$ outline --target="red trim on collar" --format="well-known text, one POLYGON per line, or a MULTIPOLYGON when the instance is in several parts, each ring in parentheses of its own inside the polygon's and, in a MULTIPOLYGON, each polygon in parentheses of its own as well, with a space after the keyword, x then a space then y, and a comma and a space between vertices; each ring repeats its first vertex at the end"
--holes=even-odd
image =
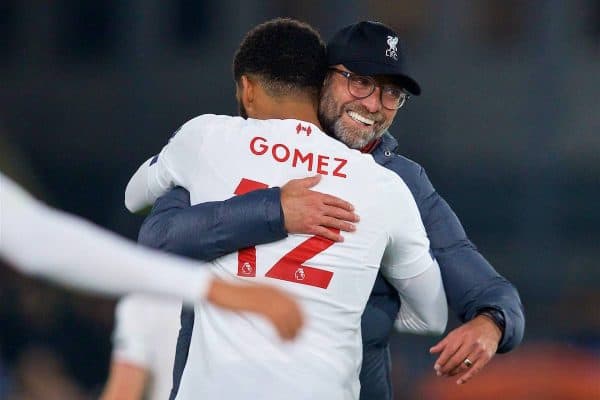
POLYGON ((361 149, 359 150, 363 153, 371 153, 383 139, 379 138, 375 140, 374 140, 366 145, 361 149))

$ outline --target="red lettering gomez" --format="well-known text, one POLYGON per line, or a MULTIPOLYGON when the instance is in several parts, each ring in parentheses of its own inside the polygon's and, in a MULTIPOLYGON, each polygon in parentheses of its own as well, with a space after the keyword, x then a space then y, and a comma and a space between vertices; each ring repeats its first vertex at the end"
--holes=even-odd
POLYGON ((266 138, 256 136, 250 142, 250 151, 257 156, 269 155, 277 162, 284 163, 289 162, 293 168, 305 168, 309 172, 315 171, 316 173, 324 175, 330 175, 346 179, 347 175, 343 170, 347 163, 346 159, 339 158, 310 152, 304 153, 300 150, 296 148, 290 148, 286 145, 281 143, 270 144, 266 138))

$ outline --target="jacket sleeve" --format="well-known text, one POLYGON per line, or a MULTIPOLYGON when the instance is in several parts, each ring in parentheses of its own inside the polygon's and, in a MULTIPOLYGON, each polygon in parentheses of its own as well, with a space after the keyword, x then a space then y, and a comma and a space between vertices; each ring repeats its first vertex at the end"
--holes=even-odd
POLYGON ((429 180, 423 168, 419 166, 419 170, 410 186, 416 199, 431 245, 432 251, 439 263, 450 309, 464 322, 472 319, 483 309, 490 308, 500 311, 504 318, 505 326, 502 338, 498 349, 499 353, 507 352, 518 346, 523 337, 525 321, 523 308, 517 290, 508 280, 501 276, 479 252, 467 236, 458 218, 448 204, 436 191, 429 180))
POLYGON ((246 247, 278 240, 287 236, 284 226, 283 214, 280 203, 280 188, 258 190, 223 201, 202 203, 190 207, 189 192, 181 187, 176 187, 156 201, 152 210, 141 226, 138 239, 141 244, 173 253, 201 260, 211 260, 246 247))

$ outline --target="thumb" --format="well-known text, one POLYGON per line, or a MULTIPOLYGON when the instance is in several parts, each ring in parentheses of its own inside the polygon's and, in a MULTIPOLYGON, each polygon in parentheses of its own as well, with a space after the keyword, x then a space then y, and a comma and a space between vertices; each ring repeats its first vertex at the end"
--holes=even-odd
POLYGON ((319 183, 321 179, 321 175, 320 174, 316 174, 316 175, 309 177, 304 178, 300 180, 302 184, 302 186, 306 188, 310 188, 313 187, 319 183))

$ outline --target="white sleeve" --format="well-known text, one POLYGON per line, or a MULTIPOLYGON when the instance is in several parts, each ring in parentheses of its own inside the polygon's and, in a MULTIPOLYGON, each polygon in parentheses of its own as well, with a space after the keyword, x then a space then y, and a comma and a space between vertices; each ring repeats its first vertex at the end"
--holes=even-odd
POLYGON ((150 168, 154 158, 154 157, 144 162, 130 179, 127 185, 125 193, 125 205, 128 210, 133 213, 139 212, 153 205, 154 201, 161 196, 156 196, 151 193, 148 188, 148 169, 150 168))
POLYGON ((48 207, 36 200, 0 173, 0 256, 23 273, 43 277, 64 285, 109 295, 121 295, 132 292, 143 292, 170 297, 189 303, 195 303, 205 298, 212 275, 207 266, 141 247, 81 219, 48 207))
POLYGON ((386 278, 399 293, 401 301, 401 306, 396 320, 394 326, 398 331, 423 334, 441 334, 445 329, 448 315, 446 297, 441 278, 439 267, 435 259, 429 268, 420 274, 416 276, 406 279, 386 278))
POLYGON ((153 205, 157 198, 163 195, 176 186, 180 186, 189 190, 190 183, 193 179, 194 171, 198 171, 198 157, 202 143, 202 136, 201 132, 203 124, 208 116, 202 116, 190 121, 182 126, 163 148, 159 154, 149 159, 142 164, 131 178, 126 188, 125 197, 125 206, 130 212, 135 213, 153 205))
POLYGON ((430 253, 430 244, 416 204, 409 190, 403 186, 404 190, 400 192, 401 196, 398 200, 402 206, 395 209, 396 213, 388 220, 391 224, 389 241, 382 260, 382 274, 399 293, 401 301, 401 308, 395 324, 396 329, 402 332, 441 334, 445 329, 447 321, 447 303, 440 272, 437 262, 430 253))

